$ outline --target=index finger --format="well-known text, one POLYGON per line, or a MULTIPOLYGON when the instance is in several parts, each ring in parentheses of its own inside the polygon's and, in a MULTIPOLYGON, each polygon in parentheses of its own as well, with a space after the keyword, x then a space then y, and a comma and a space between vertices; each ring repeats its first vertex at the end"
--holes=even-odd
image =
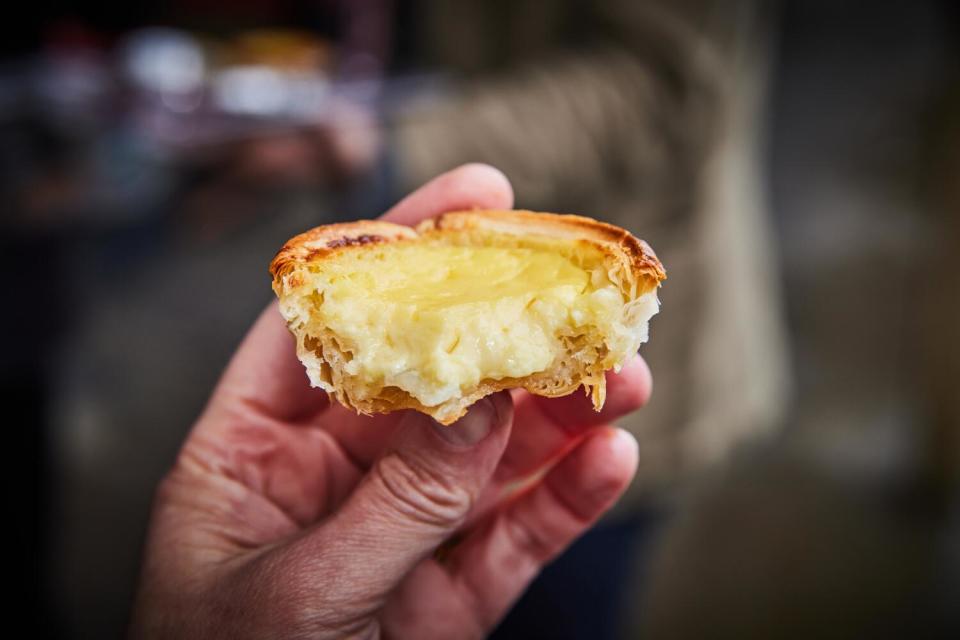
POLYGON ((381 219, 399 224, 414 225, 421 221, 447 212, 474 209, 509 209, 513 207, 514 195, 508 179, 502 172, 491 166, 478 163, 473 163, 461 166, 439 176, 406 197, 388 211, 381 219))

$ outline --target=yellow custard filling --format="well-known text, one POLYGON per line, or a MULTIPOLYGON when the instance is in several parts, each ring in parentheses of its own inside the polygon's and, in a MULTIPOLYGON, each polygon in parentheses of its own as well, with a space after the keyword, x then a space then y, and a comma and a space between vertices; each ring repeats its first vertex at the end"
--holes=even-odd
MULTIPOLYGON (((340 253, 311 267, 312 276, 295 307, 283 309, 292 326, 301 325, 308 335, 332 334, 344 356, 343 373, 361 383, 370 398, 386 387, 397 387, 427 406, 436 406, 476 387, 481 381, 523 377, 549 369, 566 350, 563 338, 603 335, 617 366, 639 345, 640 336, 623 326, 625 301, 618 287, 608 279, 600 253, 588 245, 475 246, 451 244, 443 241, 417 240, 340 253)), ((331 390, 329 382, 311 374, 313 384, 331 390)))

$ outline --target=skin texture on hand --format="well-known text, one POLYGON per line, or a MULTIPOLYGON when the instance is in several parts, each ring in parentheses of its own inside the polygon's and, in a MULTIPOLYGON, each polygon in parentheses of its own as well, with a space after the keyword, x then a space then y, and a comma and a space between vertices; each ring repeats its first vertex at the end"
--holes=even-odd
MULTIPOLYGON (((608 396, 602 413, 593 412, 588 398, 579 394, 555 399, 538 398, 522 391, 502 392, 479 401, 457 423, 445 428, 416 411, 364 417, 329 402, 325 393, 311 389, 275 303, 265 310, 237 351, 172 468, 157 490, 130 634, 135 638, 480 638, 492 629, 539 571, 613 504, 633 477, 638 459, 634 437, 608 423, 646 403, 652 384, 647 367, 638 356, 618 374, 607 374, 608 396)), ((485 165, 466 165, 439 177, 398 203, 385 217, 406 225, 453 209, 512 207, 512 189, 503 174, 485 165)))

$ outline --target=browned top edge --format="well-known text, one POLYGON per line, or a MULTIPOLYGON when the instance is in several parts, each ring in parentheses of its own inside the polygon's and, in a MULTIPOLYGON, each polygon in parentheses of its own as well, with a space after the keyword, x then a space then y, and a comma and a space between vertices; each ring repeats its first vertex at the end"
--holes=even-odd
POLYGON ((519 235, 534 233, 570 239, 585 239, 598 244, 602 249, 616 247, 628 258, 631 270, 638 275, 649 278, 654 286, 666 279, 666 272, 653 250, 646 242, 637 238, 625 229, 584 216, 516 210, 477 210, 469 211, 450 212, 422 222, 417 228, 418 232, 479 228, 519 235))
POLYGON ((288 240, 273 259, 269 269, 275 289, 279 292, 284 277, 294 271, 298 265, 316 261, 341 251, 362 248, 368 245, 415 238, 421 233, 476 229, 514 235, 537 234, 573 240, 586 240, 624 257, 635 274, 648 280, 648 286, 654 288, 667 277, 662 265, 648 244, 619 227, 583 216, 515 210, 475 210, 451 212, 421 222, 415 229, 381 220, 366 220, 326 225, 313 228, 288 240))
POLYGON ((354 222, 330 224, 313 228, 288 240, 272 260, 269 269, 275 286, 279 286, 283 277, 294 271, 298 265, 315 261, 341 251, 368 245, 418 237, 416 231, 408 227, 384 221, 361 220, 354 222))

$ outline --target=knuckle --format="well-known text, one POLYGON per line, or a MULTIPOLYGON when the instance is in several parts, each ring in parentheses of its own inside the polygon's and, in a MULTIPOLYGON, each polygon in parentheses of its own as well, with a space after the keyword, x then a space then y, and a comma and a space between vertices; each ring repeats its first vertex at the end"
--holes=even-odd
POLYGON ((542 564, 552 559, 561 549, 561 545, 545 531, 529 524, 518 518, 503 518, 504 525, 506 534, 514 546, 524 555, 532 559, 538 564, 542 564))
POLYGON ((380 459, 373 469, 374 480, 381 485, 391 507, 412 520, 440 528, 449 528, 455 526, 464 519, 472 506, 473 498, 469 491, 420 461, 394 451, 380 459))

